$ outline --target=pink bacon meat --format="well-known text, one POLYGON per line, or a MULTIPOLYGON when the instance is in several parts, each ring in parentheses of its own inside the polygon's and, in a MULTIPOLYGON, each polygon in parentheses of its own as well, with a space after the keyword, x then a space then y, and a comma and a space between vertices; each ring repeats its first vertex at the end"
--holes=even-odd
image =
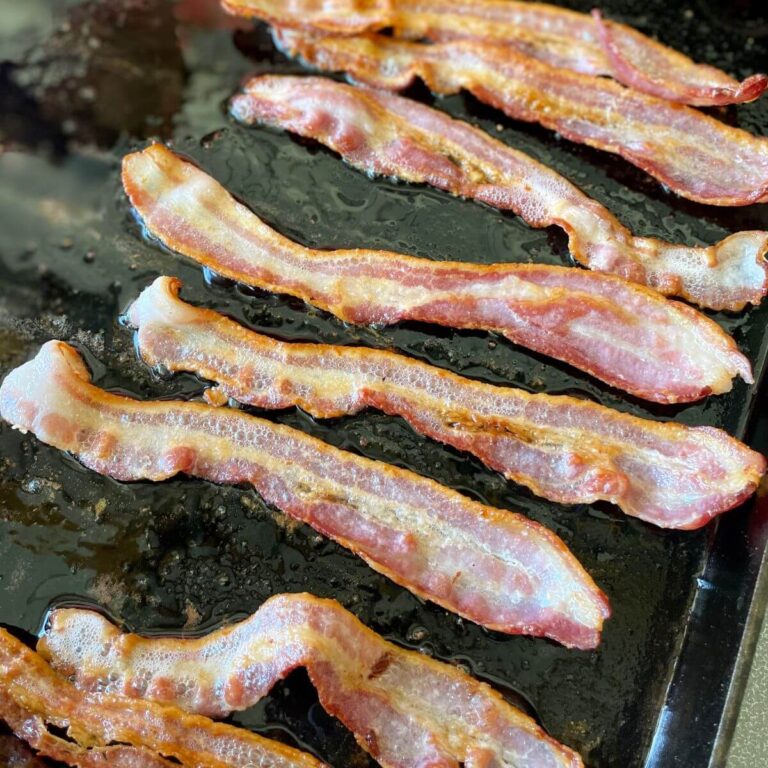
POLYGON ((415 320, 453 327, 496 330, 514 342, 569 363, 635 395, 660 402, 683 402, 730 390, 736 373, 751 382, 750 364, 718 325, 693 309, 614 276, 563 267, 511 264, 482 265, 435 261, 373 250, 320 251, 304 247, 275 232, 202 170, 157 143, 123 159, 123 184, 129 199, 149 232, 170 248, 227 277, 274 292, 292 294, 351 323, 392 324, 402 320, 415 320))
POLYGON ((711 106, 748 102, 757 98, 768 88, 768 76, 754 75, 740 82, 714 67, 696 63, 686 56, 661 44, 625 25, 603 20, 598 10, 589 15, 542 3, 504 0, 379 0, 372 2, 357 0, 292 0, 223 0, 224 7, 232 14, 259 18, 275 25, 338 34, 354 34, 392 27, 398 36, 419 40, 444 41, 458 39, 475 40, 511 46, 521 53, 551 65, 590 75, 608 75, 630 87, 668 100, 700 106, 711 106))
POLYGON ((548 636, 568 646, 589 648, 597 646, 603 621, 611 613, 606 598, 557 535, 521 515, 484 506, 419 475, 342 451, 296 430, 226 408, 178 401, 140 402, 93 387, 78 352, 62 342, 48 342, 33 360, 10 373, 0 388, 0 415, 11 424, 33 432, 41 441, 75 454, 86 467, 119 480, 162 480, 181 472, 222 484, 250 483, 267 502, 353 551, 375 569, 415 593, 484 626, 504 632, 548 636))
POLYGON ((203 716, 189 713, 172 706, 99 692, 85 693, 77 689, 70 681, 56 673, 40 656, 4 630, 0 628, 0 720, 4 720, 18 736, 43 755, 79 768, 239 768, 249 765, 264 768, 329 768, 309 754, 232 726, 214 722, 203 716), (51 726, 66 730, 65 739, 50 730, 51 726))
POLYGON ((250 618, 197 639, 149 638, 124 634, 97 612, 64 608, 53 611, 38 649, 63 674, 74 676, 78 686, 149 698, 195 712, 219 717, 251 706, 267 694, 274 684, 298 667, 305 667, 318 692, 321 705, 353 732, 359 744, 386 768, 448 768, 497 766, 501 768, 576 768, 583 765, 577 754, 548 737, 535 722, 505 701, 497 692, 457 668, 387 642, 335 602, 305 594, 285 594, 272 597, 250 618))
POLYGON ((301 57, 308 64, 324 71, 345 71, 357 81, 388 90, 402 90, 420 78, 435 93, 450 94, 465 90, 514 119, 537 123, 571 140, 619 155, 685 198, 714 205, 737 206, 768 201, 768 139, 725 124, 694 109, 624 87, 611 80, 557 68, 520 53, 506 45, 462 40, 427 45, 375 35, 357 37, 317 36, 295 30, 278 29, 275 34, 277 44, 289 55, 301 57))
POLYGON ((678 295, 707 308, 737 310, 749 302, 758 304, 768 290, 768 232, 739 232, 710 247, 690 247, 632 235, 611 213, 556 172, 477 129, 439 111, 394 94, 349 86, 326 78, 265 75, 253 78, 231 102, 231 113, 246 124, 260 122, 312 138, 339 152, 348 163, 363 171, 431 185, 460 196, 479 200, 500 209, 514 211, 533 227, 561 226, 569 235, 569 249, 576 260, 592 269, 616 274, 669 295, 678 295))
POLYGON ((214 311, 191 306, 177 297, 181 281, 161 276, 129 308, 126 319, 137 329, 137 347, 147 364, 173 371, 191 371, 217 385, 205 393, 210 402, 223 403, 229 398, 258 407, 274 409, 298 406, 319 419, 356 413, 368 407, 404 417, 418 432, 476 455, 489 466, 546 498, 563 503, 589 503, 601 498, 617 504, 627 513, 663 527, 694 529, 751 496, 765 470, 764 458, 720 430, 646 421, 585 401, 565 396, 531 395, 519 390, 475 382, 392 352, 361 348, 281 342, 250 331, 214 311))

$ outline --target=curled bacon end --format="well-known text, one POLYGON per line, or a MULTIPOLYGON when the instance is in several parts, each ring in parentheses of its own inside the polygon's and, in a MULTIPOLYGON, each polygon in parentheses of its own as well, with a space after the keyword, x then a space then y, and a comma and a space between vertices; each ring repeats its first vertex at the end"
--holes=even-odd
POLYGON ((742 129, 729 126, 698 110, 619 85, 616 81, 551 66, 504 45, 463 40, 426 45, 373 34, 354 37, 316 35, 297 30, 274 29, 275 42, 288 55, 297 56, 322 71, 345 71, 355 80, 381 89, 402 90, 419 78, 435 93, 450 94, 465 90, 514 119, 538 123, 572 141, 617 154, 685 198, 704 203, 725 206, 741 206, 768 201, 768 138, 755 136, 742 129))
POLYGON ((163 480, 181 472, 222 484, 251 483, 266 501, 352 550, 374 568, 419 595, 484 626, 505 632, 546 636, 573 647, 592 648, 598 645, 603 622, 610 614, 609 602, 558 536, 524 516, 483 505, 414 473, 337 449, 296 430, 231 409, 180 401, 140 402, 93 387, 82 359, 72 347, 61 342, 47 342, 34 359, 9 374, 0 387, 0 415, 10 423, 34 433, 42 441, 75 454, 86 467, 121 480, 163 480))
POLYGON ((709 247, 686 246, 634 235, 606 209, 567 180, 529 156, 440 111, 395 94, 356 87, 325 78, 265 75, 252 78, 231 102, 230 110, 235 118, 246 124, 263 123, 313 138, 340 153, 348 163, 361 170, 418 183, 427 183, 456 195, 479 200, 499 209, 514 211, 533 227, 561 226, 569 236, 569 251, 578 262, 595 270, 611 273, 650 287, 666 295, 676 295, 711 309, 740 310, 748 303, 758 304, 768 290, 768 231, 738 232, 709 247))
POLYGON ((102 692, 84 693, 50 667, 43 658, 4 630, 0 628, 0 716, 19 736, 42 754, 78 768, 169 768, 180 765, 186 768, 241 768, 246 765, 257 765, 266 768, 328 768, 311 755, 241 729, 215 722, 200 715, 190 714, 176 707, 102 692), (69 740, 60 737, 48 729, 52 726, 66 729, 69 740))
POLYGON ((663 527, 692 529, 705 524, 717 514, 738 505, 752 494, 766 468, 764 458, 720 430, 646 421, 586 401, 563 396, 531 395, 523 391, 475 382, 387 350, 281 342, 247 330, 219 313, 187 304, 178 297, 181 281, 162 276, 141 294, 126 313, 128 321, 137 331, 137 350, 149 365, 173 371, 190 371, 218 385, 205 394, 211 403, 231 399, 263 408, 300 407, 317 418, 331 418, 356 413, 369 406, 405 418, 417 431, 479 457, 489 466, 547 498, 564 503, 589 503, 601 498, 617 504, 626 512, 663 527))
POLYGON ((124 158, 122 178, 128 196, 148 231, 168 247, 231 279, 268 290, 297 296, 350 322, 361 324, 391 324, 407 319, 452 327, 496 330, 514 342, 569 363, 633 394, 661 402, 683 402, 730 390, 735 374, 752 381, 751 367, 734 342, 717 324, 684 304, 668 301, 655 292, 611 275, 563 267, 523 264, 484 265, 435 261, 388 252, 368 250, 321 251, 304 247, 275 232, 204 172, 158 143, 124 158))
POLYGON ((685 57, 650 40, 627 28, 604 21, 599 10, 594 8, 592 15, 598 29, 600 41, 610 65, 613 76, 625 85, 660 98, 696 106, 718 106, 750 102, 761 96, 768 86, 768 75, 754 74, 740 83, 714 68, 695 64, 685 57), (633 60, 631 51, 626 44, 638 40, 643 42, 634 49, 639 60, 633 60))
POLYGON ((99 613, 77 609, 54 610, 37 649, 63 674, 74 675, 77 685, 89 690, 102 689, 169 703, 189 711, 219 716, 254 705, 281 679, 298 667, 305 667, 325 709, 352 730, 359 744, 386 768, 414 768, 426 766, 481 768, 485 766, 523 765, 527 768, 581 768, 582 762, 577 754, 552 739, 531 719, 505 701, 496 691, 455 667, 387 642, 336 602, 304 594, 281 594, 268 599, 251 618, 197 639, 147 638, 122 633, 99 613))
POLYGON ((391 0, 308 0, 237 0, 220 0, 224 9, 231 14, 251 18, 258 18, 271 24, 286 24, 294 28, 315 29, 336 34, 354 34, 388 26, 391 0))

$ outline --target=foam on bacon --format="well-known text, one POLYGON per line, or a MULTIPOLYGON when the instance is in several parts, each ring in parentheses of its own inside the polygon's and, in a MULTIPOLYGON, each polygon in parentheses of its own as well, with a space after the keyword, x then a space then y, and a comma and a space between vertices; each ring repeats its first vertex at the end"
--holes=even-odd
POLYGON ((614 276, 563 267, 523 264, 483 265, 435 261, 374 250, 321 251, 304 247, 275 232, 206 173, 158 143, 123 158, 123 187, 146 229, 168 247, 231 279, 269 290, 294 295, 347 321, 360 324, 391 324, 408 319, 452 327, 494 330, 521 345, 569 363, 635 395, 660 402, 684 402, 730 390, 735 374, 752 381, 750 364, 719 326, 695 310, 614 276))
POLYGON ((139 296, 126 313, 129 324, 137 329, 137 349, 148 365, 170 371, 190 371, 217 385, 205 393, 210 402, 223 403, 230 399, 262 408, 277 409, 298 406, 319 419, 354 414, 370 407, 405 418, 418 432, 476 455, 489 466, 546 498, 563 503, 588 503, 601 499, 617 504, 626 512, 662 527, 691 529, 705 524, 715 515, 735 506, 752 494, 765 470, 764 458, 721 430, 647 421, 593 403, 565 396, 531 395, 521 390, 475 382, 412 359, 388 351, 318 344, 285 343, 248 330, 217 312, 192 306, 179 298, 180 280, 161 276, 139 296))
POLYGON ((457 668, 387 642, 335 602, 303 593, 272 596, 251 618, 196 639, 160 638, 124 634, 98 613, 73 608, 53 611, 38 649, 63 674, 74 676, 78 685, 88 690, 100 689, 167 702, 186 710, 220 717, 253 705, 267 694, 274 684, 298 667, 305 667, 325 709, 352 730, 359 744, 386 768, 416 768, 423 766, 481 768, 485 766, 540 768, 576 768, 583 765, 577 754, 548 737, 534 721, 506 702, 497 692, 457 668))
POLYGON ((714 205, 739 206, 768 201, 768 138, 755 136, 743 130, 725 124, 697 110, 624 87, 614 81, 552 66, 499 44, 462 40, 427 45, 372 34, 358 37, 322 36, 296 30, 276 29, 275 41, 288 55, 301 57, 306 63, 324 71, 346 71, 353 79, 381 89, 402 90, 420 78, 435 93, 446 94, 467 90, 479 100, 504 112, 511 118, 540 124, 568 139, 619 155, 685 198, 714 205))
POLYGON ((354 87, 325 78, 264 75, 251 79, 230 104, 231 113, 244 124, 263 123, 315 139, 340 153, 347 162, 361 170, 418 183, 427 183, 456 195, 479 200, 497 208, 514 211, 533 227, 561 226, 568 234, 570 252, 577 261, 592 269, 612 273, 653 288, 666 295, 678 295, 707 308, 737 310, 749 302, 758 303, 768 290, 768 231, 739 232, 710 247, 691 247, 635 236, 606 209, 553 170, 471 126, 430 107, 390 93, 354 87))
POLYGON ((18 736, 43 755, 79 768, 169 768, 174 765, 189 768, 242 768, 249 765, 264 768, 324 768, 323 764, 308 754, 242 729, 214 722, 203 716, 188 713, 176 707, 145 700, 141 701, 104 692, 84 693, 50 667, 43 658, 4 630, 0 628, 0 716, 18 736), (68 740, 59 736, 50 727, 66 730, 68 740))
POLYGON ((603 20, 597 10, 591 16, 544 3, 503 0, 378 0, 371 2, 356 0, 333 0, 319 3, 315 0, 223 0, 223 5, 232 14, 258 18, 279 26, 334 33, 351 34, 392 27, 396 35, 417 40, 442 41, 460 39, 486 41, 510 46, 519 52, 554 66, 592 75, 609 75, 627 86, 668 100, 700 106, 709 106, 748 102, 759 97, 768 86, 768 76, 754 75, 740 82, 712 66, 700 64, 625 25, 603 20))
POLYGON ((41 441, 75 454, 86 467, 119 480, 162 480, 181 473, 225 484, 250 483, 268 503, 351 549, 374 568, 415 593, 484 626, 504 632, 547 636, 572 647, 591 648, 598 644, 603 620, 611 614, 606 598, 557 535, 519 514, 484 506, 419 475, 342 451, 296 430, 231 409, 180 401, 141 402, 94 387, 81 358, 73 348, 61 342, 48 342, 34 359, 9 374, 0 388, 0 414, 7 422, 34 433, 41 441))

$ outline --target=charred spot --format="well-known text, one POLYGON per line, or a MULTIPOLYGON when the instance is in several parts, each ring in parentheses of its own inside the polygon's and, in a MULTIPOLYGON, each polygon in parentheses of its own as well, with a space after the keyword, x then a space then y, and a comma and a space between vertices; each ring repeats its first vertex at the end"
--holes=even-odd
POLYGON ((393 660, 393 658, 390 652, 384 652, 372 666, 369 672, 368 677, 369 680, 373 680, 382 675, 389 667, 393 660))

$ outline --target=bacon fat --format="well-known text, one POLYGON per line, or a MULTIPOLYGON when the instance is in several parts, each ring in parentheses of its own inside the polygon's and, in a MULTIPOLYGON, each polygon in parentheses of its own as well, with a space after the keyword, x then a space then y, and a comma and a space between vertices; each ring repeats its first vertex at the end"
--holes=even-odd
POLYGON ((76 350, 61 342, 48 342, 34 359, 9 374, 0 388, 0 415, 13 425, 31 431, 42 441, 75 454, 86 467, 119 480, 161 480, 182 473, 225 484, 250 483, 267 502, 349 548, 380 572, 415 593, 484 626, 502 631, 551 637, 568 646, 589 648, 597 646, 603 621, 610 613, 607 600, 558 536, 524 516, 482 505, 417 474, 341 451, 299 431, 231 409, 181 401, 142 402, 105 392, 90 383, 88 372, 76 350))
POLYGON ((418 432, 476 455, 489 466, 546 498, 563 503, 589 503, 601 498, 619 505, 625 512, 664 527, 693 529, 751 496, 766 468, 761 456, 719 430, 648 421, 568 396, 531 395, 521 390, 475 382, 412 359, 386 351, 319 344, 284 343, 248 330, 217 312, 189 305, 178 297, 181 281, 163 276, 146 289, 127 312, 127 320, 137 331, 137 349, 148 365, 174 371, 190 371, 217 385, 205 393, 210 402, 223 403, 229 398, 261 408, 277 409, 297 405, 318 419, 353 414, 370 407, 405 418, 418 432))
POLYGON ((768 201, 768 138, 755 136, 739 128, 732 127, 687 106, 629 89, 611 80, 562 69, 531 58, 507 46, 469 40, 422 44, 373 34, 359 37, 321 36, 296 30, 276 29, 275 41, 284 51, 323 71, 345 71, 357 81, 388 90, 402 90, 420 78, 437 94, 452 94, 466 89, 479 100, 506 113, 511 118, 540 124, 568 139, 619 155, 685 198, 714 205, 737 206, 768 201))
POLYGON ((79 768, 169 768, 180 765, 189 768, 241 768, 247 764, 264 768, 323 768, 323 764, 308 754, 240 728, 214 722, 204 716, 188 713, 179 708, 150 701, 141 701, 104 692, 84 693, 50 667, 43 658, 4 630, 0 628, 0 716, 18 736, 43 755, 79 768), (69 741, 50 731, 49 726, 66 729, 69 741))
POLYGON ((656 292, 611 275, 563 267, 523 264, 483 265, 435 261, 373 250, 320 251, 304 247, 275 232, 204 172, 158 143, 123 158, 123 184, 129 199, 149 232, 170 248, 231 279, 272 291, 294 295, 347 321, 360 324, 392 324, 402 320, 415 320, 453 327, 496 330, 514 342, 569 363, 635 395, 660 402, 683 402, 730 390, 735 374, 752 381, 750 364, 716 323, 689 307, 663 298, 656 292))
POLYGON ((710 247, 687 247, 652 238, 636 237, 607 210, 553 170, 471 126, 430 107, 390 93, 354 87, 325 78, 264 75, 253 78, 231 102, 231 114, 246 124, 260 122, 312 138, 339 152, 348 163, 361 170, 418 183, 427 183, 456 195, 476 199, 500 209, 512 210, 533 227, 561 226, 568 234, 570 252, 577 261, 592 269, 615 274, 650 287, 666 295, 678 295, 707 308, 741 310, 748 301, 757 305, 768 290, 768 233, 760 231, 739 232, 710 247))
POLYGON ((754 75, 740 82, 714 67, 696 63, 686 56, 657 42, 626 25, 603 20, 598 10, 591 16, 544 3, 507 0, 359 0, 293 0, 222 0, 226 10, 236 15, 259 18, 275 25, 334 34, 353 34, 393 27, 396 35, 417 40, 443 41, 461 39, 509 45, 521 53, 551 65, 590 75, 609 75, 627 86, 668 100, 700 106, 711 106, 748 102, 757 98, 768 88, 768 76, 754 75))
POLYGON ((75 676, 76 684, 87 689, 100 689, 167 702, 184 709, 217 717, 251 706, 267 694, 274 684, 298 667, 305 667, 318 693, 322 706, 351 730, 361 746, 386 768, 518 766, 529 768, 576 768, 583 765, 577 754, 548 737, 534 721, 506 702, 497 692, 457 668, 387 642, 334 601, 303 594, 287 594, 271 597, 251 618, 196 639, 150 638, 124 634, 97 612, 77 609, 54 610, 38 649, 63 674, 75 676))

